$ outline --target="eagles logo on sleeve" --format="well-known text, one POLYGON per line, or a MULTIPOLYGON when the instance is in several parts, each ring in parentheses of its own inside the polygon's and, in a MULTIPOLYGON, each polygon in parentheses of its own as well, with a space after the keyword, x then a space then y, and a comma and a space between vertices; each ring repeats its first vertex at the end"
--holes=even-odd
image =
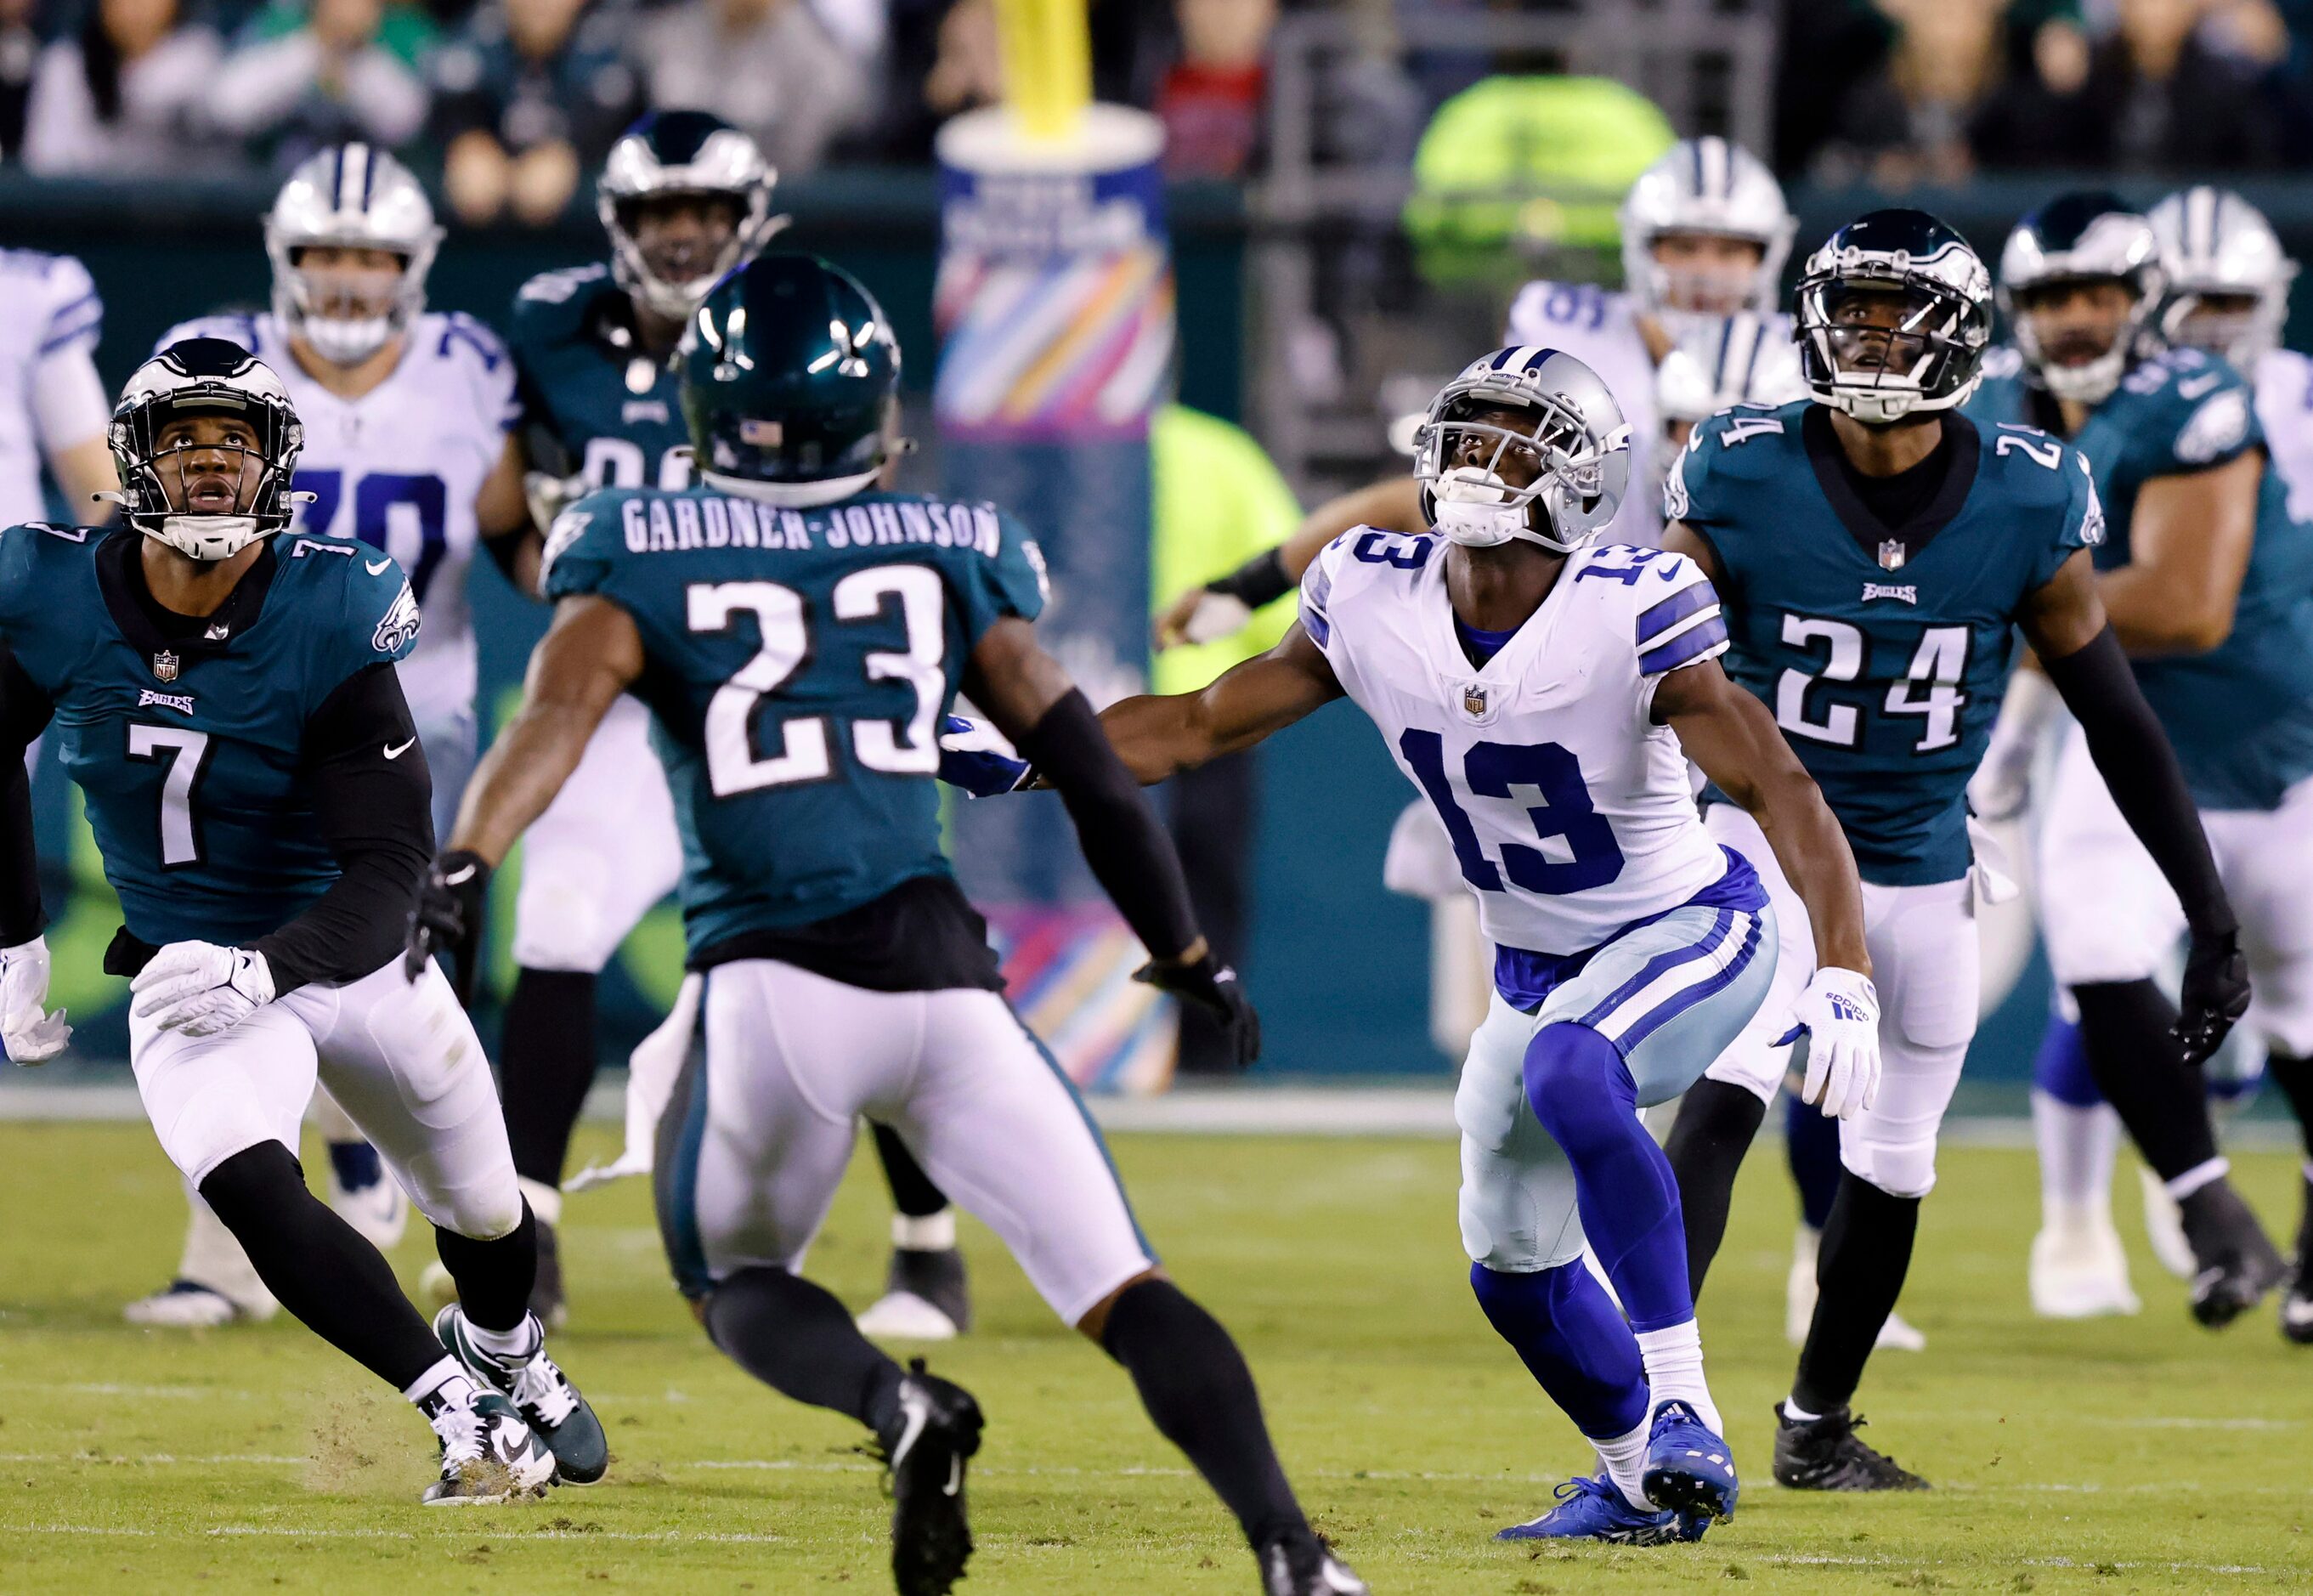
POLYGON ((411 586, 405 581, 395 601, 379 622, 373 635, 373 647, 379 654, 394 655, 414 641, 419 633, 421 623, 419 608, 411 586))

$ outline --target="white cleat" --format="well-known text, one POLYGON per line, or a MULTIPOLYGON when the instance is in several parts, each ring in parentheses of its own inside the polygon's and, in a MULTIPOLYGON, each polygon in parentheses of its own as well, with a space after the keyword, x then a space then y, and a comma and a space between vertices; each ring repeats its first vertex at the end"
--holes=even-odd
POLYGON ((2181 1281, 2192 1282, 2200 1270, 2190 1243, 2184 1231, 2179 1206, 2156 1174, 2148 1168, 2140 1168, 2143 1200, 2143 1212, 2148 1239, 2153 1253, 2165 1270, 2181 1281))
POLYGON ((541 1496, 557 1481, 555 1456, 502 1395, 484 1391, 468 1405, 444 1407, 427 1415, 442 1446, 440 1477, 421 1496, 425 1505, 489 1503, 541 1496))
POLYGON ((877 1339, 924 1341, 946 1341, 955 1339, 960 1330, 953 1318, 938 1307, 911 1292, 899 1291, 890 1292, 857 1317, 856 1324, 863 1335, 877 1339))
MULTIPOLYGON (((1797 1230, 1792 1264, 1787 1278, 1786 1318, 1786 1342, 1796 1348, 1806 1345, 1818 1293, 1816 1275, 1821 1234, 1803 1225, 1797 1230)), ((1925 1351, 1927 1341, 1923 1332, 1913 1326, 1898 1313, 1891 1312, 1875 1338, 1875 1348, 1915 1353, 1925 1351)))
POLYGON ((350 1189, 340 1186, 333 1168, 330 1177, 330 1205, 379 1251, 389 1252, 400 1243, 406 1230, 409 1204, 392 1174, 382 1171, 380 1179, 365 1186, 350 1189))
POLYGON ((260 1323, 270 1319, 278 1310, 278 1301, 260 1286, 250 1296, 237 1297, 190 1280, 179 1279, 159 1292, 125 1305, 122 1315, 128 1323, 145 1327, 180 1328, 216 1328, 238 1322, 260 1323))
POLYGON ((2029 1261, 2029 1292, 2035 1314, 2046 1318, 2067 1319, 2136 1315, 2142 1303, 2132 1288, 2125 1255, 2116 1230, 2104 1215, 2089 1212, 2053 1216, 2035 1237, 2029 1261))

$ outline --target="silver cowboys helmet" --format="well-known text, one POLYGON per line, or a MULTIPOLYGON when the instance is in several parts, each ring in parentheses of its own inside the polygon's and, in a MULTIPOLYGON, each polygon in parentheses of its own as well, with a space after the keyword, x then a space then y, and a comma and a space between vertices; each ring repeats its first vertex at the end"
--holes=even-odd
POLYGON ((1436 395, 1416 436, 1416 472, 1425 519, 1446 539, 1482 548, 1521 538, 1557 552, 1570 552, 1591 542, 1615 515, 1629 484, 1631 428, 1603 381, 1586 364, 1566 353, 1537 345, 1503 348, 1473 362, 1436 395), (1502 468, 1517 462, 1526 481, 1514 483, 1502 468), (1523 419, 1508 425, 1495 412, 1508 412, 1523 419))
POLYGON ((2201 348, 2230 362, 2244 375, 2253 375, 2257 361, 2278 346, 2287 316, 2290 290, 2299 269, 2265 216, 2234 192, 2201 184, 2168 195, 2147 216, 2159 245, 2168 298, 2157 315, 2159 335, 2168 344, 2201 348))
POLYGON ((384 151, 356 141, 321 151, 297 166, 264 220, 265 241, 273 269, 273 310, 286 330, 333 366, 357 366, 409 328, 424 309, 426 279, 444 234, 423 188, 407 169, 384 151), (384 250, 400 260, 400 274, 390 303, 383 308, 347 302, 300 264, 302 252, 317 245, 384 250))
POLYGON ((1807 259, 1796 295, 1794 332, 1808 395, 1869 425, 1890 425, 1913 413, 1949 409, 1963 403, 1979 383, 1992 322, 1992 284, 1982 260, 1957 231, 1924 211, 1894 207, 1869 213, 1839 229, 1807 259))
POLYGON ((1999 289, 2001 306, 2010 318, 2016 343, 2032 379, 2058 399, 2094 405, 2117 388, 2163 297, 2166 282, 2159 241, 2149 220, 2110 192, 2090 191, 2062 195, 2027 216, 2011 233, 2001 253, 1999 289), (2069 366, 2049 358, 2023 301, 2036 288, 2101 280, 2120 281, 2133 295, 2133 307, 2109 349, 2089 360, 2069 366))
POLYGON ((186 339, 163 349, 133 373, 114 410, 107 438, 121 486, 119 499, 128 525, 198 561, 221 560, 288 525, 295 507, 291 482, 304 436, 288 392, 274 372, 237 344, 219 338, 186 339), (171 499, 171 488, 181 483, 182 469, 164 472, 163 465, 173 456, 221 452, 235 455, 234 475, 245 484, 232 511, 194 514, 171 499), (256 436, 254 445, 177 444, 163 449, 159 436, 171 421, 206 413, 245 420, 256 436), (252 455, 259 468, 253 486, 246 485, 248 461, 252 455))
POLYGON ((1693 234, 1729 237, 1757 244, 1762 253, 1743 309, 1765 314, 1777 309, 1781 270, 1788 257, 1796 224, 1778 182, 1762 162, 1740 146, 1715 136, 1680 141, 1640 174, 1623 199, 1619 216, 1626 287, 1642 311, 1659 315, 1669 310, 1673 274, 1654 259, 1654 244, 1665 234, 1693 234))
POLYGON ((597 190, 597 212, 611 241, 613 274, 618 285, 652 311, 673 320, 686 319, 719 279, 754 257, 787 218, 771 216, 770 207, 776 174, 749 136, 712 114, 693 110, 672 110, 649 113, 623 134, 610 152, 597 190), (672 279, 655 271, 633 234, 634 211, 646 201, 682 196, 710 196, 728 198, 738 211, 733 236, 714 260, 691 275, 672 279))

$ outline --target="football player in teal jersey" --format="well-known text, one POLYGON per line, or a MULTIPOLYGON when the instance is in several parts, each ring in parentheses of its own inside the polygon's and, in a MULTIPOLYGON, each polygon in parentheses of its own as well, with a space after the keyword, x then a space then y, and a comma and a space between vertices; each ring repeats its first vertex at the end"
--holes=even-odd
MULTIPOLYGON (((612 148, 598 189, 598 209, 612 246, 611 262, 546 273, 526 283, 514 303, 510 341, 519 375, 532 498, 541 528, 574 497, 608 488, 682 489, 690 480, 690 450, 671 359, 690 313, 716 280, 757 253, 782 220, 770 210, 774 175, 748 136, 704 111, 664 111, 644 118, 612 148)), ((512 943, 517 974, 506 1005, 500 1059, 509 1128, 525 1193, 541 1219, 541 1271, 536 1307, 552 1321, 564 1312, 564 1283, 554 1232, 570 1134, 599 1062, 595 1027, 597 976, 637 922, 674 888, 682 860, 665 779, 648 746, 646 711, 630 697, 614 705, 555 803, 527 833, 512 943)), ((871 1334, 943 1340, 969 1327, 969 1292, 952 1207, 894 1136, 879 1127, 875 1139, 897 1204, 888 1294, 862 1318, 871 1334)), ((535 586, 534 549, 507 571, 526 590, 535 586)))
MULTIPOLYGON (((2184 1045, 2198 1057, 2212 1050, 2248 1001, 2233 917, 2180 772, 2101 608, 2089 553, 2104 536, 2104 515, 2087 460, 2037 428, 1976 423, 1957 409, 1975 386, 1990 331, 1992 285, 1982 261, 1957 234, 1922 212, 1885 209, 1840 228, 1807 263, 1796 317, 1811 398, 1782 408, 1737 407, 1701 425, 1666 487, 1667 545, 1701 562, 1721 595, 1733 637, 1728 672, 1767 704, 1837 815, 1860 868, 1885 1073, 1875 1094, 1840 1124, 1842 1178, 1823 1235, 1816 1301, 1790 1399, 1781 1406, 1773 1471, 1786 1487, 1845 1490, 1917 1488, 1925 1482, 1857 1439, 1850 1400, 1907 1271, 1921 1201, 1933 1184, 1936 1137, 1974 1027, 1978 992, 1974 869, 1964 788, 1984 752, 2020 629, 2084 728, 2089 754, 2112 781, 2122 812, 2185 905, 2194 948, 2185 987, 2184 1045)), ((1805 910, 1770 865, 1762 864, 1784 939, 1776 985, 1754 1023, 1685 1097, 1669 1141, 1698 1284, 1721 1235, 1737 1166, 1793 1059, 1785 1010, 1815 966, 1805 910)), ((1747 813, 1706 791, 1706 824, 1754 861, 1770 859, 1747 813)))
MULTIPOLYGON (((2026 420, 2068 438, 2094 469, 2111 532, 2096 556, 2103 602, 2144 692, 2174 744, 2225 881, 2244 918, 2241 939, 2256 995, 2247 1025, 2300 1117, 2313 1102, 2313 914, 2301 886, 2313 858, 2313 530, 2291 516, 2286 481, 2273 469, 2248 383, 2219 356, 2193 348, 2163 348, 2154 335, 2167 278, 2156 228, 2114 195, 2092 191, 2059 197, 2023 220, 2002 251, 2001 290, 2015 326, 2015 345, 1970 407, 1991 421, 2026 420)), ((2178 903, 2126 830, 2075 736, 2060 752, 2040 830, 2040 918, 2054 976, 2076 1007, 2090 1101, 2101 1089, 2178 1208, 2194 1256, 2192 1309, 2202 1323, 2220 1326, 2253 1305, 2283 1276, 2280 1256, 2229 1182, 2206 1109, 2202 1071, 2168 1036, 2173 1007, 2156 982, 2184 928, 2178 903)), ((2028 763, 2033 717, 2023 692, 2004 718, 1999 768, 2012 772, 2028 763)), ((2020 802, 2020 784, 2008 780, 1978 789, 2005 808, 2020 802)), ((2042 1068, 2049 1097, 2079 1100, 2042 1068)))
POLYGON ((162 1147, 241 1244, 268 1290, 300 1319, 418 1405, 441 1438, 442 1472, 427 1502, 497 1500, 602 1477, 608 1454, 596 1418, 548 1355, 528 1304, 536 1232, 519 1192, 492 1081, 473 1032, 438 969, 406 982, 394 955, 431 844, 430 777, 396 669, 420 630, 418 603, 395 560, 347 539, 274 536, 288 525, 302 428, 280 379, 235 343, 196 337, 170 346, 131 377, 109 431, 126 516, 118 532, 30 524, 0 533, 0 721, 13 744, 0 757, 0 801, 11 842, 0 868, 0 980, 10 1056, 34 1063, 63 1044, 62 1016, 44 1016, 47 962, 20 748, 43 729, 77 785, 126 924, 104 956, 107 972, 131 976, 130 1065, 162 1147), (318 1075, 438 1230, 439 1252, 465 1300, 428 1328, 372 1243, 307 1190, 294 1148, 318 1075))
POLYGON ((679 1284, 717 1346, 785 1395, 854 1415, 877 1435, 894 1494, 893 1567, 902 1596, 937 1596, 961 1577, 972 1547, 962 1482, 983 1422, 967 1392, 878 1352, 832 1296, 798 1273, 866 1119, 893 1127, 928 1170, 1002 1236, 1047 1302, 1129 1369, 1157 1427, 1179 1445, 1240 1521, 1271 1596, 1355 1596, 1367 1589, 1313 1533, 1278 1463, 1244 1362, 1226 1332, 1158 1268, 1071 1086, 1004 1001, 995 957, 941 851, 937 787, 941 719, 961 686, 1048 774, 1065 799, 1094 869, 1154 957, 1143 976, 1214 1011, 1248 1058, 1257 1047, 1256 1017, 1196 928, 1176 856, 1083 698, 1033 636, 1042 599, 1041 556, 997 508, 887 491, 897 458, 898 349, 882 310, 853 278, 810 256, 766 254, 717 285, 694 315, 681 362, 682 396, 704 485, 680 491, 624 488, 590 496, 562 515, 547 542, 544 582, 556 618, 532 661, 523 710, 489 751, 420 900, 412 957, 468 936, 486 877, 576 767, 608 706, 630 689, 648 705, 683 837, 682 900, 690 967, 704 974, 705 1048, 674 1085, 655 1160, 662 1228, 679 1284))

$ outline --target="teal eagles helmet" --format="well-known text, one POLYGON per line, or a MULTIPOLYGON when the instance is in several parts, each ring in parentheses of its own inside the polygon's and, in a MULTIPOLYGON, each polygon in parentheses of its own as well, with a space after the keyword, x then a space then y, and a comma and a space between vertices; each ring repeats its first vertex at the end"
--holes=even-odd
POLYGON ((901 444, 889 428, 897 406, 901 356, 892 329, 875 297, 848 272, 817 257, 792 252, 761 255, 717 282, 690 316, 680 354, 682 401, 699 474, 712 487, 771 502, 800 505, 832 502, 868 489, 901 444))

